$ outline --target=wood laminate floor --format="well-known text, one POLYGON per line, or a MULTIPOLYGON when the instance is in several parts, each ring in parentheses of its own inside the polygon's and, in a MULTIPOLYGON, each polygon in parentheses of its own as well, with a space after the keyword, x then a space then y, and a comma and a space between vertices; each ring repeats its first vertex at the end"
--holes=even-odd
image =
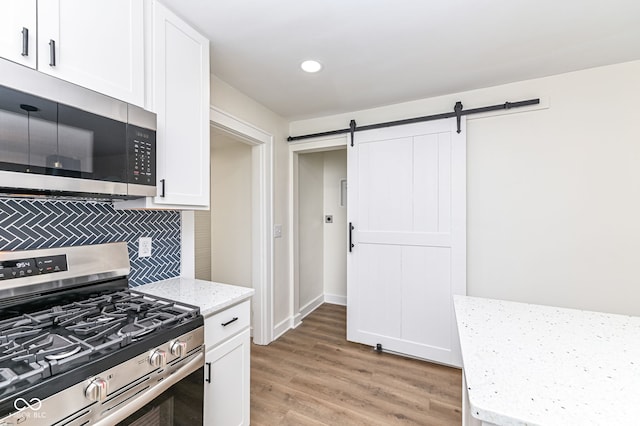
POLYGON ((461 425, 461 371, 456 369, 384 353, 378 354, 370 347, 346 341, 346 308, 338 305, 324 304, 307 317, 297 329, 290 331, 268 346, 251 345, 251 422, 252 426, 267 425, 386 425, 401 424, 424 425, 461 425))

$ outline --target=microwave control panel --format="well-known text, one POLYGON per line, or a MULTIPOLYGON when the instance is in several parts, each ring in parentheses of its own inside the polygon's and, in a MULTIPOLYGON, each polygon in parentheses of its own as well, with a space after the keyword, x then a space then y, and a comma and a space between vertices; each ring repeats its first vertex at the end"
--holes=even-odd
POLYGON ((156 132, 152 130, 146 129, 129 124, 127 132, 128 146, 128 183, 144 185, 156 186, 156 132))

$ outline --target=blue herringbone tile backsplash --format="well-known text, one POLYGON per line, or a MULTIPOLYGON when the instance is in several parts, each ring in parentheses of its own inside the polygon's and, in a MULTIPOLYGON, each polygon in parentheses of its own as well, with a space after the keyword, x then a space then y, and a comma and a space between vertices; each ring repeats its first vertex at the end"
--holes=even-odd
POLYGON ((130 285, 135 286, 159 280, 178 276, 180 272, 180 212, 173 211, 115 210, 109 203, 51 200, 10 199, 0 199, 0 250, 23 250, 41 248, 87 245, 123 241, 127 242, 131 267, 130 285), (153 239, 151 257, 137 258, 139 237, 149 237, 153 239))

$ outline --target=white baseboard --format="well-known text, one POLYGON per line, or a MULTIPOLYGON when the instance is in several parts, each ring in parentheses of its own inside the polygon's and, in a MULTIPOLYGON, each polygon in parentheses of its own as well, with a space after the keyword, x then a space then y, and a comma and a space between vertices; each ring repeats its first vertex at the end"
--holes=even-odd
POLYGON ((347 306, 347 298, 346 296, 331 294, 325 294, 324 297, 324 301, 327 303, 339 305, 343 306, 347 306))
POLYGON ((294 315, 293 320, 293 330, 302 324, 302 316, 299 312, 298 314, 294 315))
POLYGON ((307 316, 316 309, 324 303, 324 295, 322 294, 317 297, 302 307, 300 309, 299 313, 295 316, 300 318, 298 319, 301 320, 307 316))
POLYGON ((293 328, 292 319, 291 317, 287 317, 282 321, 276 325, 275 324, 274 331, 274 336, 273 341, 277 340, 280 337, 285 333, 292 328, 293 328))

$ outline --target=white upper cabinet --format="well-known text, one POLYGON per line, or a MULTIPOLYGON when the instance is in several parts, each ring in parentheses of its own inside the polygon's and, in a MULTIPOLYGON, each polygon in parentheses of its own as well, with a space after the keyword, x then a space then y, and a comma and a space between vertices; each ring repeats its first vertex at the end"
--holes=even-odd
POLYGON ((156 0, 0 0, 0 57, 34 68, 38 71, 147 109, 157 114, 156 158, 157 196, 115 203, 118 208, 154 208, 196 210, 209 208, 210 166, 209 113, 210 107, 209 40, 156 0))
POLYGON ((157 114, 157 197, 119 202, 115 208, 160 208, 167 209, 200 210, 209 208, 210 166, 210 125, 209 112, 210 108, 209 41, 159 2, 149 1, 147 13, 152 30, 147 35, 146 50, 148 57, 147 90, 149 95, 145 107, 157 114))
POLYGON ((7 59, 32 68, 36 69, 36 37, 37 33, 36 22, 36 0, 3 0, 0 4, 0 57, 7 59))
POLYGON ((75 0, 1 0, 0 5, 0 57, 35 69, 39 71, 112 97, 143 107, 145 99, 144 40, 144 24, 143 5, 141 0, 103 0, 97 1, 75 0))
POLYGON ((37 16, 38 20, 38 70, 59 78, 136 105, 144 106, 144 29, 143 2, 139 0, 119 0, 97 1, 75 0, 38 0, 37 16))
POLYGON ((161 4, 156 3, 154 12, 153 59, 154 80, 153 89, 154 110, 157 114, 158 122, 157 140, 159 144, 157 162, 160 196, 164 190, 164 196, 156 197, 155 202, 159 204, 176 204, 209 207, 209 199, 209 41, 161 4))

